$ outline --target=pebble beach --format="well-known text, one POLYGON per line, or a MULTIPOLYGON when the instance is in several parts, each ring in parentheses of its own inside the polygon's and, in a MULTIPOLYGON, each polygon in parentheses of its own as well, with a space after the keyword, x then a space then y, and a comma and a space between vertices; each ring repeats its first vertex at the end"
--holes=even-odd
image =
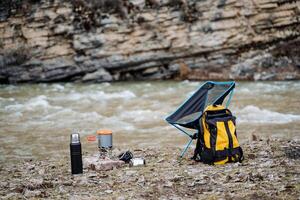
MULTIPOLYGON (((1 179, 0 186, 0 193, 1 199, 39 199, 43 198, 50 199, 162 199, 300 199, 300 140, 264 139, 255 138, 242 143, 245 155, 244 163, 233 163, 216 166, 207 165, 193 161, 188 158, 192 156, 192 148, 183 159, 179 159, 180 148, 167 147, 136 149, 131 150, 135 157, 143 157, 146 161, 146 166, 130 167, 127 163, 109 170, 98 168, 84 162, 84 172, 80 175, 71 175, 69 154, 60 159, 46 158, 42 160, 26 159, 12 165, 1 163, 0 173, 1 179)), ((91 157, 96 152, 83 152, 83 160, 91 157)), ((122 150, 114 149, 113 154, 122 150)))

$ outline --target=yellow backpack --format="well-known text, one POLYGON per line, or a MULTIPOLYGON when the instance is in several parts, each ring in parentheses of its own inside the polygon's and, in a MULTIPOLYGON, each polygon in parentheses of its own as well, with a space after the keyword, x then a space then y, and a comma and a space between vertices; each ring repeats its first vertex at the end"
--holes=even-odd
POLYGON ((200 130, 198 134, 197 144, 193 158, 198 161, 209 164, 224 164, 230 162, 242 162, 243 158, 243 152, 240 146, 237 138, 235 117, 232 114, 230 110, 221 105, 210 105, 205 109, 202 117, 200 120, 200 130))

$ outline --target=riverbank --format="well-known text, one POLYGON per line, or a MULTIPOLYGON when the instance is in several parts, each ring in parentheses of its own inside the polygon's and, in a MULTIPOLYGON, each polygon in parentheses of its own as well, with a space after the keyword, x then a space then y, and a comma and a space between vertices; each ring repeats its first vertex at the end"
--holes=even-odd
MULTIPOLYGON (((20 160, 19 164, 8 165, 2 162, 0 171, 1 179, 0 195, 3 199, 22 198, 47 198, 51 199, 76 197, 82 199, 196 199, 298 199, 300 195, 300 173, 299 140, 261 139, 255 137, 250 141, 245 141, 242 145, 245 152, 245 161, 241 164, 237 163, 220 166, 212 166, 196 163, 188 159, 192 151, 180 162, 178 160, 179 148, 163 147, 152 148, 132 149, 134 155, 144 157, 148 165, 141 167, 131 167, 127 166, 109 171, 97 171, 93 168, 85 166, 83 175, 75 176, 70 175, 69 155, 61 155, 61 159, 53 159, 49 157, 42 160, 20 160)), ((85 152, 84 157, 89 156, 96 152, 85 152)))
POLYGON ((0 2, 0 83, 45 82, 107 82, 127 80, 160 80, 164 79, 215 80, 300 80, 300 60, 298 47, 300 43, 299 0, 252 0, 204 0, 200 1, 190 0, 102 0, 98 1, 82 0, 71 1, 55 0, 16 1, 4 0, 0 2))

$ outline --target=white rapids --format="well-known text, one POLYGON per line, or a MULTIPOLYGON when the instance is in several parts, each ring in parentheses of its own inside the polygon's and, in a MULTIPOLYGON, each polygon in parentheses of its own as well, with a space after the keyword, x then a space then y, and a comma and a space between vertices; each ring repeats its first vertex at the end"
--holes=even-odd
MULTIPOLYGON (((55 156, 68 152, 69 135, 73 131, 79 131, 82 137, 82 141, 86 148, 94 148, 94 144, 88 143, 85 139, 86 135, 94 134, 97 129, 111 129, 114 134, 114 145, 128 148, 132 147, 161 145, 182 146, 187 140, 177 130, 166 123, 164 118, 174 111, 174 110, 203 83, 186 81, 180 82, 167 81, 165 82, 142 82, 91 84, 68 84, 0 85, 0 160, 13 159, 20 157, 44 156, 50 154, 55 156)), ((249 138, 254 133, 264 137, 300 137, 300 81, 296 82, 261 82, 257 83, 247 82, 237 83, 235 92, 230 107, 237 119, 239 136, 241 140, 249 138)))

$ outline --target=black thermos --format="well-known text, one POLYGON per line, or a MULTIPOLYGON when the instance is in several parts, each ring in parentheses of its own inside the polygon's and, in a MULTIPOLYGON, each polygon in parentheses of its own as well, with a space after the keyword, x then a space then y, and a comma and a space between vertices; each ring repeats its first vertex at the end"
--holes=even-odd
POLYGON ((71 163, 71 170, 72 174, 81 174, 83 173, 82 158, 82 153, 81 148, 80 137, 78 133, 74 133, 72 134, 71 135, 70 149, 71 163))

